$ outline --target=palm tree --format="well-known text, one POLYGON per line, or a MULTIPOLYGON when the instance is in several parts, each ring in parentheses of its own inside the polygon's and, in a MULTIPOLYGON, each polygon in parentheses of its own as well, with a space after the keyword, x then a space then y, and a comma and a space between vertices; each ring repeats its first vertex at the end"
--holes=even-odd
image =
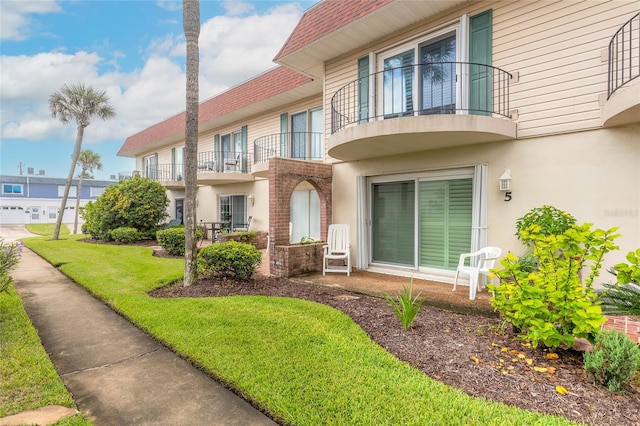
POLYGON ((198 76, 199 70, 199 52, 198 41, 200 30, 200 12, 198 0, 183 0, 183 25, 186 41, 186 108, 184 168, 185 186, 185 208, 184 212, 185 226, 185 267, 183 285, 189 286, 197 281, 196 224, 196 163, 198 138, 199 88, 198 76))
POLYGON ((81 172, 79 175, 79 179, 76 199, 75 214, 73 234, 77 233, 79 207, 81 196, 83 180, 85 178, 93 178, 90 174, 94 169, 101 170, 102 168, 102 164, 100 159, 100 155, 90 150, 83 150, 80 154, 78 160, 81 166, 81 172))
POLYGON ((85 129, 90 123, 93 116, 105 120, 116 116, 115 111, 109 102, 109 98, 104 91, 97 91, 81 83, 76 85, 63 85, 59 91, 49 96, 49 107, 53 117, 58 118, 64 125, 74 120, 77 124, 77 135, 70 168, 53 237, 54 241, 58 239, 64 213, 73 176, 80 153, 85 129))

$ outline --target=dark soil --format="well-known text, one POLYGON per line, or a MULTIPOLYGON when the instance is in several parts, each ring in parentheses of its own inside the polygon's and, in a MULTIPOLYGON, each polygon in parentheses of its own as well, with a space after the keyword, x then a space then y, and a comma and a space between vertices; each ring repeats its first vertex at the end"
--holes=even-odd
POLYGON ((572 420, 594 425, 640 425, 640 390, 637 386, 631 387, 622 395, 610 392, 606 387, 594 383, 583 369, 582 352, 575 350, 559 350, 554 354, 541 349, 534 349, 520 340, 498 319, 462 314, 427 306, 418 314, 411 330, 405 331, 387 302, 382 299, 348 292, 342 289, 279 278, 258 276, 251 282, 232 282, 213 279, 200 279, 197 284, 185 288, 178 283, 153 291, 155 297, 222 297, 232 295, 257 295, 295 297, 329 305, 346 313, 368 333, 373 340, 400 359, 407 362, 435 379, 462 390, 472 396, 481 397, 530 410, 560 415, 572 420), (563 386, 569 394, 561 395, 555 386, 563 386))

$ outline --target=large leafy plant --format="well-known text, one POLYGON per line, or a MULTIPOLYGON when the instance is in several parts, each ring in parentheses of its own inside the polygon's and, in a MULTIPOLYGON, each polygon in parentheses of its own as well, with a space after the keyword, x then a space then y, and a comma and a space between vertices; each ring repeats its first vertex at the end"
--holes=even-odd
POLYGON ((164 187, 159 183, 146 178, 134 177, 133 179, 123 181, 116 185, 110 185, 101 196, 94 201, 86 204, 81 213, 85 221, 82 229, 96 239, 109 241, 113 239, 111 232, 116 228, 127 227, 135 228, 141 233, 141 237, 151 239, 155 237, 155 233, 159 225, 167 216, 166 210, 169 203, 164 187))
POLYGON ((529 242, 538 265, 534 272, 524 268, 518 258, 510 253, 501 262, 502 268, 496 271, 501 284, 488 286, 495 293, 491 301, 493 307, 520 333, 521 337, 529 341, 536 347, 540 344, 553 348, 563 345, 570 347, 574 345, 576 338, 592 338, 604 320, 597 294, 593 287, 594 280, 599 274, 604 255, 608 252, 619 248, 612 242, 619 236, 614 228, 607 230, 591 229, 592 224, 586 223, 582 225, 571 224, 562 234, 547 234, 539 224, 533 224, 519 231, 521 240, 529 242))

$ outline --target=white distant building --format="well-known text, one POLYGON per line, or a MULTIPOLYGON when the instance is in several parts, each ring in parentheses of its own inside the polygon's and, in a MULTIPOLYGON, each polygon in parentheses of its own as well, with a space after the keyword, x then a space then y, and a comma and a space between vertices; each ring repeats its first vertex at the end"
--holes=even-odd
MULTIPOLYGON (((65 187, 66 179, 29 175, 16 176, 0 175, 0 224, 55 223, 59 214, 59 210, 65 187)), ((88 179, 83 180, 80 205, 84 206, 88 201, 94 200, 103 193, 106 187, 116 182, 88 179)), ((63 218, 63 223, 74 223, 78 180, 73 180, 63 218)), ((79 217, 79 223, 83 218, 79 217)))

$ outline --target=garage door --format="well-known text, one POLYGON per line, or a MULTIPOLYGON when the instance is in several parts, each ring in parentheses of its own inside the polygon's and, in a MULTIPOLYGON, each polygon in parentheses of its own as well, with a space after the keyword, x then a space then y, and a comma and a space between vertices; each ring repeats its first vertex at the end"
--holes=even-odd
POLYGON ((23 207, 15 206, 0 206, 0 223, 5 224, 24 224, 26 219, 26 215, 25 211, 23 207))

